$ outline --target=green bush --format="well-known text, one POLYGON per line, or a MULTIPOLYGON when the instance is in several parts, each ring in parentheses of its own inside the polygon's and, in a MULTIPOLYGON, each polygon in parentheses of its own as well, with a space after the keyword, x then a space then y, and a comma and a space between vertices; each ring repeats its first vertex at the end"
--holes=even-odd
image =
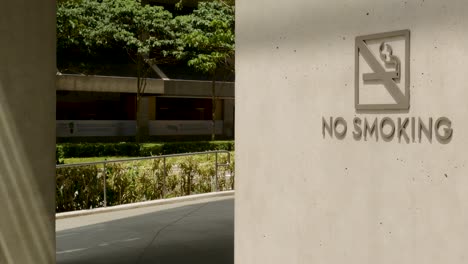
POLYGON ((101 170, 96 166, 81 166, 83 167, 62 168, 56 169, 56 211, 58 212, 87 209, 99 207, 103 205, 104 198, 103 191, 103 187, 102 168, 101 170))
POLYGON ((151 143, 139 144, 130 142, 122 143, 67 143, 57 145, 57 151, 60 151, 60 155, 63 155, 62 158, 102 157, 109 156, 123 156, 134 157, 155 156, 165 154, 172 154, 196 152, 201 152, 217 150, 221 150, 234 151, 234 141, 202 141, 200 142, 180 142, 158 143, 151 143))
POLYGON ((139 156, 140 152, 140 145, 135 143, 80 143, 76 144, 67 143, 58 146, 63 150, 64 158, 81 157, 91 157, 114 156, 139 156))
POLYGON ((152 143, 148 144, 142 144, 140 147, 140 151, 139 156, 143 157, 148 156, 153 156, 162 155, 163 151, 163 144, 157 144, 152 143))
POLYGON ((64 154, 62 148, 63 147, 56 147, 56 164, 63 164, 64 162, 64 154))
MULTIPOLYGON (((56 168, 56 211, 61 212, 88 209, 104 206, 104 174, 106 178, 106 201, 108 206, 189 195, 210 192, 216 190, 215 181, 214 154, 167 158, 166 157, 165 170, 163 159, 157 159, 122 162, 110 162, 105 165, 100 165, 56 168)), ((223 177, 228 170, 233 170, 234 163, 232 159, 228 167, 218 167, 218 191, 233 189, 234 180, 233 171, 231 171, 231 177, 223 177)), ((218 163, 226 163, 227 154, 218 154, 218 163)))
POLYGON ((198 166, 198 170, 199 178, 195 188, 197 193, 204 193, 216 190, 214 174, 215 176, 215 170, 213 162, 203 162, 198 166))
POLYGON ((162 153, 165 154, 190 153, 193 152, 200 152, 218 150, 226 150, 230 151, 234 150, 234 141, 216 141, 212 142, 208 141, 202 142, 191 142, 171 143, 167 143, 163 144, 162 149, 162 153))
POLYGON ((189 157, 184 157, 183 159, 178 165, 181 171, 181 176, 182 182, 181 187, 181 191, 184 195, 188 195, 192 194, 195 188, 194 183, 194 178, 195 176, 198 172, 198 163, 194 158, 193 156, 187 156, 189 157))
MULTIPOLYGON (((66 143, 107 143, 130 142, 136 142, 135 136, 95 136, 93 137, 57 137, 56 141, 61 144, 66 143)), ((202 141, 208 141, 211 139, 211 135, 195 135, 191 136, 183 135, 175 135, 173 136, 147 136, 141 139, 141 143, 162 142, 179 142, 202 141)), ((218 139, 227 140, 232 140, 232 138, 227 138, 218 134, 218 139)))

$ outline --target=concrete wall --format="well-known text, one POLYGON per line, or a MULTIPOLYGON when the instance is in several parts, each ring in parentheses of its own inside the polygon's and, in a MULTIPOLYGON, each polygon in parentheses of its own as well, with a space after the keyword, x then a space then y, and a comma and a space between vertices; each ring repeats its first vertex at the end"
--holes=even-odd
MULTIPOLYGON (((57 137, 81 137, 104 136, 134 136, 136 133, 136 121, 116 120, 58 120, 56 123, 56 133, 57 137)), ((159 120, 155 121, 151 120, 146 120, 147 125, 148 135, 153 136, 195 135, 210 135, 212 131, 212 120, 159 120)), ((218 119, 215 123, 215 133, 219 135, 223 134, 224 122, 218 119)))
MULTIPOLYGON (((149 127, 149 135, 156 136, 163 136, 186 135, 210 135, 212 132, 212 120, 187 120, 183 121, 173 120, 160 120, 158 121, 149 121, 148 125, 149 127)), ((224 121, 219 120, 215 120, 215 134, 219 135, 223 134, 224 121)))
MULTIPOLYGON (((315 0, 267 1, 253 0, 236 2, 236 161, 235 262, 240 264, 259 263, 360 263, 402 263, 468 263, 468 103, 468 74, 468 19, 468 2, 463 0, 427 1, 315 0), (356 111, 355 104, 356 36, 404 29, 410 29, 410 109, 405 110, 356 111), (420 118, 427 125, 443 115, 451 121, 453 132, 451 140, 439 142, 433 134, 431 142, 424 134, 414 142, 408 125, 409 140, 394 135, 392 140, 384 140, 379 128, 379 138, 367 136, 367 141, 354 129, 353 118, 359 118, 361 130, 366 118, 369 122, 387 117, 395 123, 410 117, 420 118), (322 119, 343 117, 348 129, 343 139, 322 130, 322 119)), ((381 85, 365 92, 378 94, 365 97, 366 100, 388 100, 388 91, 381 85)), ((360 66, 358 78, 372 71, 360 66)), ((337 122, 338 135, 343 132, 344 121, 337 122)), ((384 134, 391 134, 391 126, 384 123, 384 134)), ((367 65, 360 54, 360 65, 367 65)), ((395 55, 402 56, 402 49, 395 55)))
POLYGON ((35 1, 19 0, 17 1, 3 1, 0 10, 0 205, 1 212, 0 221, 0 263, 55 263, 55 164, 54 160, 55 138, 54 122, 55 114, 55 1, 35 1))
POLYGON ((82 137, 105 136, 134 136, 136 133, 136 121, 120 120, 56 120, 56 133, 57 137, 82 137))

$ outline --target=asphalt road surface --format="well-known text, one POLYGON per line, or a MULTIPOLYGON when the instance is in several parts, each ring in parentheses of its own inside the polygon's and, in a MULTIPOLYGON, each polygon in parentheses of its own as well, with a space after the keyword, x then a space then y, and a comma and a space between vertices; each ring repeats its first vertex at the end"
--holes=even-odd
POLYGON ((118 264, 144 264, 148 263, 169 264, 187 263, 220 264, 227 264, 234 263, 234 198, 216 198, 201 202, 195 202, 182 204, 144 208, 57 220, 56 225, 56 255, 57 263, 64 264, 76 264, 80 263, 93 264, 103 264, 107 263, 118 264))

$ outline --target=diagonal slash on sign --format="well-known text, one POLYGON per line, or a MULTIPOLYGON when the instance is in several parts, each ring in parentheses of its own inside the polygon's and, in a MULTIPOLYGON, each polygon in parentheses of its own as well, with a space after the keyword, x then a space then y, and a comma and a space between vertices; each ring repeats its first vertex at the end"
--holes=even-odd
POLYGON ((357 41, 357 46, 360 53, 374 72, 372 75, 374 80, 380 80, 397 104, 401 104, 405 103, 405 95, 401 91, 398 86, 393 79, 394 77, 394 73, 388 73, 377 60, 363 40, 357 41))

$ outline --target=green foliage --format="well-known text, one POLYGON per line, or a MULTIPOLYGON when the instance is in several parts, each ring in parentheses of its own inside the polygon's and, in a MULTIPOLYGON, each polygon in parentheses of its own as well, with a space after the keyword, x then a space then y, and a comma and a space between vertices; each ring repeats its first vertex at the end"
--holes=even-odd
POLYGON ((164 152, 163 149, 164 144, 150 143, 146 143, 148 144, 141 144, 140 147, 140 151, 139 156, 153 156, 160 155, 164 152))
MULTIPOLYGON (((230 162, 228 162, 227 155, 218 155, 218 164, 223 164, 226 166, 219 166, 218 169, 218 175, 220 175, 217 180, 217 186, 219 191, 234 189, 234 157, 233 153, 231 153, 230 160, 230 162), (227 177, 221 177, 221 175, 225 175, 227 177)), ((209 175, 214 175, 214 173, 213 173, 209 175)))
POLYGON ((64 162, 64 154, 62 148, 58 147, 56 147, 56 164, 63 164, 64 162))
POLYGON ((179 16, 174 19, 174 25, 177 37, 176 44, 177 48, 173 53, 178 59, 186 59, 189 65, 202 72, 214 74, 218 68, 224 67, 233 69, 234 48, 235 38, 234 34, 235 14, 234 7, 226 4, 220 1, 213 1, 211 2, 200 2, 198 8, 191 14, 184 16, 179 16))
POLYGON ((82 48, 86 48, 90 51, 99 47, 110 47, 114 45, 123 45, 128 52, 133 55, 149 53, 151 49, 164 46, 172 43, 173 35, 169 23, 172 18, 171 13, 158 6, 142 5, 141 0, 83 0, 79 1, 73 1, 59 2, 57 8, 57 49, 75 46, 82 48))
MULTIPOLYGON (((181 196, 185 195, 205 193, 216 190, 215 179, 214 154, 175 158, 166 158, 165 162, 161 159, 124 162, 110 162, 105 165, 100 165, 60 168, 56 170, 56 212, 62 212, 95 208, 104 206, 104 176, 106 176, 106 200, 108 206, 181 196)), ((233 185, 233 176, 226 178, 225 174, 234 174, 228 171, 230 167, 218 167, 218 190, 231 190, 233 185)), ((226 154, 218 154, 218 163, 226 163, 226 154)))
MULTIPOLYGON (((108 143, 131 142, 135 142, 135 136, 85 136, 87 137, 82 136, 83 137, 57 137, 56 142, 60 144, 67 143, 108 143)), ((139 142, 144 144, 148 143, 161 142, 180 142, 201 141, 205 141, 210 140, 210 135, 173 135, 171 136, 149 136, 145 138, 145 141, 139 142)), ((232 138, 225 138, 225 140, 232 140, 232 138)))
POLYGON ((140 152, 140 145, 135 143, 81 143, 77 144, 63 144, 56 146, 63 154, 63 158, 80 157, 91 157, 114 156, 139 156, 140 152))
POLYGON ((213 141, 215 142, 206 141, 204 142, 191 142, 169 143, 165 143, 162 147, 162 153, 165 154, 190 153, 193 152, 200 152, 218 150, 234 150, 234 141, 213 141))
POLYGON ((191 156, 187 157, 185 157, 181 163, 179 165, 181 172, 182 177, 181 192, 185 195, 190 195, 193 191, 194 188, 193 183, 193 179, 196 174, 198 171, 198 162, 191 156))
POLYGON ((56 208, 57 212, 65 211, 89 209, 99 207, 103 205, 103 183, 102 172, 99 172, 97 166, 83 166, 85 167, 62 168, 56 170, 56 208))
POLYGON ((195 191, 198 193, 203 193, 211 191, 216 189, 214 176, 215 174, 215 167, 214 167, 212 162, 200 162, 197 167, 197 172, 200 176, 197 183, 195 187, 195 191))
POLYGON ((57 5, 57 14, 56 18, 57 26, 57 48, 58 50, 71 47, 81 47, 87 50, 92 42, 90 42, 91 29, 96 26, 96 20, 98 19, 98 15, 100 4, 96 1, 59 1, 57 5))
POLYGON ((167 154, 172 154, 196 152, 202 152, 216 150, 226 150, 230 151, 234 150, 234 141, 203 141, 201 142, 180 142, 158 143, 136 144, 138 143, 73 143, 57 144, 56 151, 57 155, 60 155, 60 159, 66 158, 89 157, 125 156, 131 157, 152 156, 167 154))

